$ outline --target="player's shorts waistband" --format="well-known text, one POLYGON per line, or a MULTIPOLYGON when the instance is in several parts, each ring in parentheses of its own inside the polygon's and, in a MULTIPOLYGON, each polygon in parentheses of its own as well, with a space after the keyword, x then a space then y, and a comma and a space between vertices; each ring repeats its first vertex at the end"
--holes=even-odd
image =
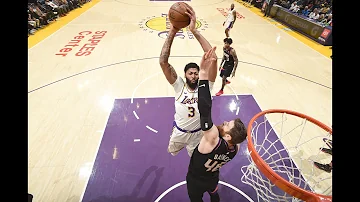
POLYGON ((190 170, 188 170, 187 177, 193 178, 194 179, 201 180, 203 182, 210 184, 218 184, 219 178, 219 173, 218 171, 214 173, 206 173, 208 174, 207 176, 201 175, 198 173, 194 173, 190 170))
POLYGON ((186 133, 193 133, 197 132, 201 130, 201 128, 200 128, 190 131, 182 129, 178 126, 177 125, 175 121, 173 122, 173 126, 174 126, 180 131, 186 133))

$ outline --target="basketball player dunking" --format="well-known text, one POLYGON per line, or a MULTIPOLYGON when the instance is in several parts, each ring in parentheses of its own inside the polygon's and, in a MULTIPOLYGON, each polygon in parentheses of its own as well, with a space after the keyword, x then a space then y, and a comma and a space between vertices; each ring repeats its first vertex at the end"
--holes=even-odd
POLYGON ((219 177, 219 169, 224 165, 233 159, 239 150, 239 145, 237 145, 245 140, 247 135, 246 128, 240 119, 238 118, 229 122, 225 122, 220 125, 216 126, 213 124, 211 115, 212 101, 210 91, 210 84, 209 80, 214 72, 216 73, 217 69, 217 57, 215 53, 216 46, 209 51, 210 52, 205 53, 200 63, 198 98, 198 107, 200 114, 200 118, 201 128, 203 132, 203 136, 194 151, 190 161, 186 178, 188 194, 191 202, 202 202, 203 193, 208 192, 212 202, 216 202, 220 201, 219 193, 217 193, 219 177))
MULTIPOLYGON (((194 149, 199 142, 202 136, 200 125, 200 116, 198 110, 198 90, 199 66, 195 63, 188 63, 184 69, 186 84, 183 80, 176 72, 172 66, 168 62, 171 46, 174 38, 179 29, 171 25, 171 26, 161 52, 159 62, 163 72, 168 82, 173 86, 175 93, 175 111, 172 134, 171 134, 168 147, 168 152, 174 156, 186 146, 187 151, 189 156, 191 156, 194 149)), ((189 5, 187 9, 187 14, 190 18, 189 30, 190 30, 199 42, 205 52, 211 49, 211 45, 209 43, 200 33, 195 27, 196 23, 196 15, 192 8, 189 5)), ((211 90, 216 77, 216 72, 209 84, 211 90)))
POLYGON ((226 19, 223 24, 224 28, 225 26, 225 31, 226 37, 229 37, 229 32, 232 27, 233 29, 233 26, 236 20, 236 11, 234 7, 234 5, 232 2, 230 9, 230 10, 226 19))
POLYGON ((227 79, 229 76, 234 77, 238 64, 238 60, 237 55, 235 49, 231 47, 232 41, 232 39, 230 38, 226 38, 224 39, 223 56, 222 61, 220 66, 219 69, 220 73, 220 77, 222 77, 222 86, 219 92, 215 94, 217 95, 215 96, 219 96, 223 94, 225 92, 223 92, 225 85, 231 83, 227 79))

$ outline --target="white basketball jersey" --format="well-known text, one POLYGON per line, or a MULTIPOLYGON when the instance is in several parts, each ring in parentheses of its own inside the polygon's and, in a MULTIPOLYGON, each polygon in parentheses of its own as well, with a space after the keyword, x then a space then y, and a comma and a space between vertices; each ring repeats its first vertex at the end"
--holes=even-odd
MULTIPOLYGON (((197 87, 193 92, 189 89, 183 79, 179 75, 177 79, 173 85, 175 92, 175 112, 174 119, 178 127, 184 130, 190 131, 195 130, 200 128, 200 116, 198 108, 198 91, 197 87)), ((209 81, 209 88, 211 93, 214 82, 209 81)))
POLYGON ((231 12, 230 10, 227 16, 227 20, 225 21, 232 22, 236 19, 234 19, 234 14, 233 14, 234 12, 236 16, 236 14, 235 7, 231 12))

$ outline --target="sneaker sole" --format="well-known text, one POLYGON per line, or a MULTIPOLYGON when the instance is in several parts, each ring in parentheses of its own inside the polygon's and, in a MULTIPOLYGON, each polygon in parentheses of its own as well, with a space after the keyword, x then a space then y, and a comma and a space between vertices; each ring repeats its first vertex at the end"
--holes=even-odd
POLYGON ((323 138, 323 140, 327 145, 328 147, 332 149, 332 140, 331 140, 327 138, 323 138))

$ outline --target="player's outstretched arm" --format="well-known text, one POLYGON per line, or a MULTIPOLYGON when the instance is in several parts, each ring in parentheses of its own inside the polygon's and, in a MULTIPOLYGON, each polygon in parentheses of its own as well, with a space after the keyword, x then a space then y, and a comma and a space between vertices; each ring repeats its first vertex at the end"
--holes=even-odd
POLYGON ((189 16, 190 20, 189 29, 193 34, 198 41, 202 47, 204 51, 204 52, 208 52, 212 47, 208 41, 204 38, 196 28, 196 16, 195 12, 191 6, 187 5, 187 12, 184 12, 189 16))
MULTIPOLYGON (((204 38, 196 28, 196 16, 195 12, 191 6, 187 5, 187 10, 186 14, 189 16, 190 20, 189 28, 190 30, 196 38, 202 47, 205 53, 209 51, 212 47, 209 42, 204 38)), ((212 82, 215 82, 217 71, 217 69, 212 68, 209 70, 209 76, 208 80, 212 82)))
POLYGON ((170 51, 173 40, 176 34, 179 30, 171 25, 169 26, 171 26, 166 39, 162 48, 161 53, 159 60, 160 65, 165 76, 169 83, 172 84, 176 81, 177 77, 177 75, 175 69, 168 63, 168 59, 170 55, 170 51))
MULTIPOLYGON (((217 70, 218 66, 216 53, 215 53, 216 47, 214 47, 215 49, 214 48, 214 52, 213 54, 215 55, 209 56, 212 57, 212 61, 213 61, 209 68, 208 73, 209 71, 208 79, 209 81, 214 82, 215 82, 217 75, 217 70)), ((200 81, 200 78, 199 79, 200 81)))
POLYGON ((211 76, 210 71, 217 68, 217 57, 215 53, 216 47, 214 47, 205 53, 200 63, 199 81, 198 94, 198 107, 200 114, 200 121, 205 140, 212 145, 218 144, 219 138, 219 133, 217 127, 213 124, 211 114, 212 105, 212 101, 209 86, 209 80, 211 76))

